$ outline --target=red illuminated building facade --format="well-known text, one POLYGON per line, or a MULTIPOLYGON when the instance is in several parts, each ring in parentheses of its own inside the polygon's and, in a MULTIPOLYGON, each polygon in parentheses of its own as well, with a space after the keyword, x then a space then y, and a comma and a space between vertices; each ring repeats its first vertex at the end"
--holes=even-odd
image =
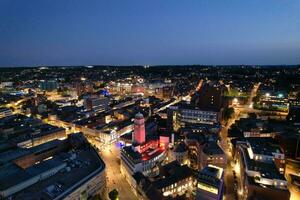
POLYGON ((141 113, 137 113, 135 117, 134 124, 134 130, 132 139, 134 143, 130 146, 126 146, 122 148, 121 153, 121 172, 126 178, 131 185, 132 183, 132 175, 138 172, 142 173, 146 176, 155 176, 159 173, 158 164, 164 160, 166 156, 166 146, 169 142, 161 142, 157 139, 146 140, 145 125, 144 117, 141 113))

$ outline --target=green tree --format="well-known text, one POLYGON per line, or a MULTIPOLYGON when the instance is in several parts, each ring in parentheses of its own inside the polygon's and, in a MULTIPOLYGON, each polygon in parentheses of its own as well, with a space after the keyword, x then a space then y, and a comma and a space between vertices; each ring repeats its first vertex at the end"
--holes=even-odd
POLYGON ((113 200, 117 200, 118 199, 118 195, 119 195, 117 190, 115 189, 113 189, 113 190, 108 193, 110 194, 108 194, 110 199, 113 200))
POLYGON ((90 199, 92 200, 102 200, 102 199, 100 195, 101 194, 97 194, 90 199))
POLYGON ((224 118, 226 121, 231 118, 234 113, 234 108, 232 107, 228 108, 226 108, 224 112, 224 118))

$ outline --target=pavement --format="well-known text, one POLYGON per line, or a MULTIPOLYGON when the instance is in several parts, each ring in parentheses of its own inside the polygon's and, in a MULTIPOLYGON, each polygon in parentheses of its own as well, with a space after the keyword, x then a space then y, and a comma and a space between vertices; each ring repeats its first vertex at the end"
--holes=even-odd
POLYGON ((221 134, 220 132, 221 142, 221 146, 225 153, 226 153, 227 159, 227 165, 224 171, 224 180, 226 188, 225 193, 224 192, 225 199, 232 200, 240 198, 238 197, 236 189, 234 187, 234 183, 235 181, 233 173, 234 169, 234 163, 232 155, 230 151, 229 150, 229 142, 227 137, 228 133, 228 130, 233 123, 240 118, 242 113, 248 113, 253 111, 254 110, 251 105, 253 104, 253 99, 256 95, 260 84, 255 84, 251 92, 248 100, 246 104, 238 107, 235 107, 234 112, 235 110, 234 114, 231 119, 227 122, 226 126, 222 127, 221 134))
POLYGON ((226 167, 224 171, 224 180, 226 188, 225 193, 225 199, 232 200, 234 200, 236 195, 236 191, 234 189, 234 184, 233 167, 232 162, 233 164, 233 159, 231 154, 229 151, 229 146, 227 138, 228 129, 234 122, 239 117, 239 113, 235 113, 233 118, 229 120, 229 121, 226 126, 222 128, 220 136, 221 136, 221 146, 225 153, 226 153, 227 159, 227 163, 226 167))
POLYGON ((116 189, 119 193, 119 199, 122 200, 138 200, 138 199, 134 193, 133 193, 129 184, 121 173, 120 170, 120 149, 115 145, 117 144, 112 144, 107 146, 103 146, 95 145, 100 149, 100 153, 99 153, 101 157, 104 161, 106 165, 107 189, 106 187, 107 194, 114 189, 116 189))

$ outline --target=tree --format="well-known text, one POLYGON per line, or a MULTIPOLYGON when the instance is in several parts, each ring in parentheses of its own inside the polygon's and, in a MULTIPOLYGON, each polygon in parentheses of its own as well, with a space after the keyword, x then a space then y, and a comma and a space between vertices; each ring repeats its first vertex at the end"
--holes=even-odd
POLYGON ((232 107, 228 108, 226 108, 224 112, 224 119, 227 120, 231 118, 234 113, 234 108, 232 107))
POLYGON ((90 199, 92 200, 102 200, 102 199, 100 195, 101 194, 97 194, 90 199))
POLYGON ((113 189, 113 190, 109 192, 109 198, 112 200, 117 200, 118 198, 118 191, 115 189, 113 189))

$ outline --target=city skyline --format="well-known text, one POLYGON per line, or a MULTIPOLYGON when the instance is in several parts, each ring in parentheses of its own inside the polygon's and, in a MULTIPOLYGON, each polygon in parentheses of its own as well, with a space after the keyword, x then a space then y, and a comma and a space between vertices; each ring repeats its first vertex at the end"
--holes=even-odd
POLYGON ((300 64, 300 15, 298 11, 300 7, 300 1, 252 1, 247 2, 233 1, 229 3, 217 1, 194 1, 182 2, 166 1, 162 2, 120 1, 111 2, 97 1, 91 1, 87 4, 77 1, 5 1, 0 1, 0 31, 0 67, 25 66, 74 65, 187 65, 193 64, 208 65, 227 65, 238 64, 263 65, 300 64))
POLYGON ((248 66, 213 66, 200 67, 196 66, 116 67, 111 66, 97 67, 50 67, 0 68, 0 198, 9 199, 38 199, 53 200, 58 199, 127 200, 143 199, 156 200, 180 199, 243 200, 263 199, 270 200, 300 200, 299 184, 300 160, 299 142, 300 138, 300 65, 264 67, 248 66))

